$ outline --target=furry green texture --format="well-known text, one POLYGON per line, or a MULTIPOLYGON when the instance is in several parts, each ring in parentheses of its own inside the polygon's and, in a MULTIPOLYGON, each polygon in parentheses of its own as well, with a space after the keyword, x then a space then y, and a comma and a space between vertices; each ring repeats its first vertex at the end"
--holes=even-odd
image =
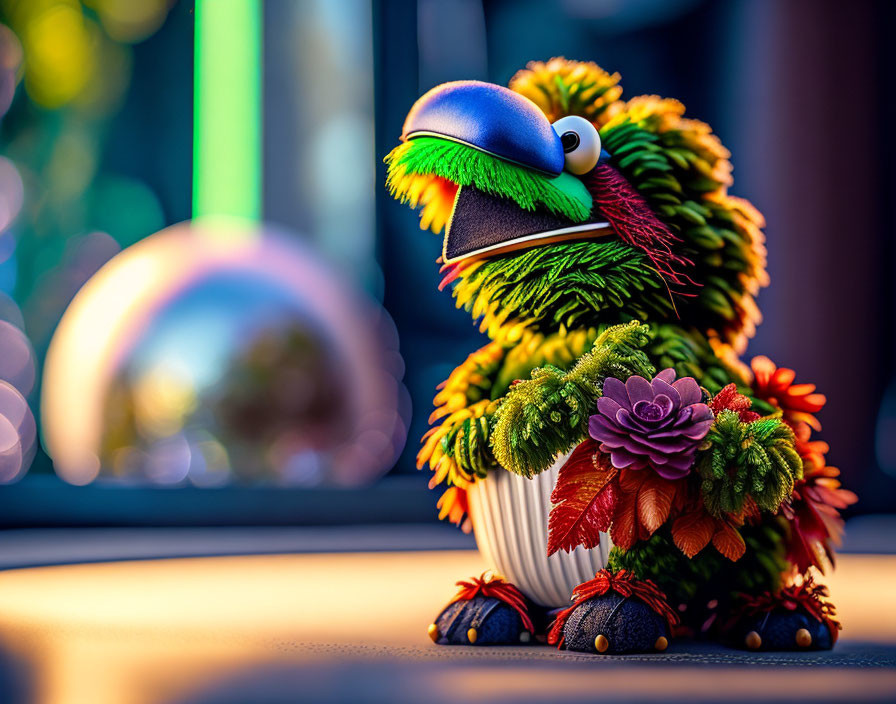
MULTIPOLYGON (((715 392, 732 379, 732 373, 713 353, 707 341, 699 332, 668 324, 650 327, 649 339, 642 350, 656 369, 674 368, 678 377, 690 376, 700 380, 711 392, 715 392)), ((490 443, 494 422, 491 412, 481 417, 464 419, 441 440, 442 449, 446 456, 452 459, 469 475, 482 477, 498 466, 490 443)), ((580 349, 570 354, 568 364, 556 358, 543 359, 536 355, 529 356, 530 364, 522 367, 517 363, 507 370, 503 362, 491 368, 480 368, 484 385, 491 385, 496 397, 500 398, 519 385, 510 386, 513 379, 530 376, 537 365, 550 370, 550 374, 540 371, 535 373, 547 385, 557 382, 559 372, 566 373, 576 362, 575 356, 583 353, 580 349)), ((605 325, 587 334, 585 349, 593 349, 596 339, 613 326, 605 325)), ((473 388, 473 395, 467 399, 471 403, 481 399, 478 390, 473 388)), ((525 414, 520 414, 518 418, 533 423, 525 414)), ((588 415, 596 411, 592 402, 588 415)))
POLYGON ((728 366, 715 355, 706 337, 696 329, 688 329, 672 324, 651 325, 652 334, 651 341, 645 350, 658 370, 673 367, 678 378, 693 377, 713 395, 723 387, 732 381, 740 379, 740 372, 728 366))
POLYGON ((489 470, 496 469, 497 465, 489 446, 490 428, 491 415, 485 415, 478 418, 467 418, 453 428, 441 441, 445 455, 455 461, 467 474, 481 478, 486 478, 489 470))
POLYGON ((674 310, 667 288, 645 254, 618 240, 604 239, 541 246, 508 256, 488 260, 457 282, 453 290, 454 295, 468 297, 468 308, 475 299, 484 297, 490 302, 499 302, 502 311, 510 311, 509 319, 533 320, 532 329, 551 332, 562 326, 569 328, 636 319, 663 319, 673 314, 674 310))
POLYGON ((761 509, 774 513, 792 493, 795 480, 802 477, 802 461, 794 446, 795 440, 793 432, 780 418, 763 418, 751 423, 742 423, 733 411, 722 411, 717 417, 706 438, 710 446, 698 460, 697 469, 702 480, 701 488, 707 509, 714 515, 720 516, 726 513, 738 514, 743 510, 745 499, 750 496, 761 509))
POLYGON ((510 388, 493 416, 491 447, 496 461, 506 469, 526 477, 532 477, 551 466, 557 454, 568 451, 586 436, 589 416, 593 414, 605 378, 610 376, 623 380, 635 374, 651 378, 656 371, 643 351, 650 339, 648 326, 633 322, 608 328, 597 338, 591 351, 583 355, 568 373, 550 364, 533 370, 529 380, 521 381, 510 388))
MULTIPOLYGON (((478 364, 475 370, 478 382, 466 388, 467 405, 483 400, 483 391, 490 388, 492 401, 497 401, 506 393, 516 379, 529 377, 533 369, 540 366, 552 365, 565 371, 571 368, 582 354, 591 349, 600 332, 604 330, 606 326, 600 330, 581 330, 562 336, 554 336, 542 341, 534 352, 528 340, 522 342, 516 347, 506 347, 504 356, 487 364, 478 364)), ((465 474, 482 478, 491 470, 499 468, 489 445, 493 413, 498 404, 494 402, 483 416, 476 418, 467 418, 456 424, 440 442, 444 455, 454 461, 465 474)))
POLYGON ((707 173, 708 166, 698 148, 677 131, 659 132, 659 122, 654 116, 637 123, 625 121, 600 131, 603 145, 613 156, 614 163, 663 220, 682 240, 681 252, 695 264, 687 274, 701 285, 695 297, 678 304, 682 319, 703 329, 730 330, 733 337, 739 333, 745 313, 741 300, 745 292, 758 284, 760 275, 756 270, 756 255, 751 244, 735 224, 730 207, 706 198, 707 194, 718 189, 721 182, 707 173))
POLYGON ((553 178, 511 163, 466 145, 432 137, 418 137, 394 149, 385 159, 389 169, 387 185, 395 196, 396 174, 434 174, 461 186, 472 186, 488 193, 513 200, 523 209, 531 211, 540 206, 556 214, 564 216, 576 222, 584 222, 592 209, 592 198, 580 180, 566 173, 553 178))
MULTIPOLYGON (((724 612, 724 604, 740 593, 756 594, 776 590, 781 584, 782 576, 788 568, 785 542, 786 528, 778 517, 769 517, 759 525, 741 527, 740 532, 746 543, 745 554, 736 562, 732 562, 715 550, 703 550, 690 560, 675 546, 667 528, 660 528, 649 540, 639 542, 626 552, 614 547, 609 554, 608 567, 611 571, 623 569, 633 572, 639 579, 651 579, 665 594, 673 607, 681 603, 699 604, 714 599, 722 602, 719 611, 724 612)), ((686 620, 703 616, 686 612, 680 615, 686 620)))

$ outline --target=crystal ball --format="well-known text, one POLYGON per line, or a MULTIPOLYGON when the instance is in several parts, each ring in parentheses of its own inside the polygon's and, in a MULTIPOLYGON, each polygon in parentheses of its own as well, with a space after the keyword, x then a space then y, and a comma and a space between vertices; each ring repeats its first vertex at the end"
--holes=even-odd
POLYGON ((391 468, 405 443, 410 400, 401 380, 404 370, 394 325, 384 310, 320 263, 296 236, 268 227, 221 219, 205 220, 168 227, 113 256, 78 292, 60 322, 47 352, 42 388, 42 428, 44 444, 60 477, 79 485, 96 480, 172 485, 218 486, 226 483, 356 486, 370 482, 391 468))

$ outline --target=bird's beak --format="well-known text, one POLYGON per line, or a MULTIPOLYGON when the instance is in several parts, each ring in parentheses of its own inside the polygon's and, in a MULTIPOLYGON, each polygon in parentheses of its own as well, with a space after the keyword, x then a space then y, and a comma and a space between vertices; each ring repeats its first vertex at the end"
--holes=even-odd
MULTIPOLYGON (((540 109, 526 97, 500 86, 472 80, 444 84, 430 91, 418 100, 407 117, 402 134, 403 141, 429 137, 465 145, 496 159, 535 175, 541 189, 556 189, 558 194, 581 201, 581 213, 587 214, 578 221, 543 208, 524 209, 515 201, 483 187, 460 182, 445 232, 443 247, 443 262, 450 263, 476 257, 492 256, 514 250, 570 239, 592 238, 610 232, 608 223, 596 215, 592 197, 582 180, 564 170, 565 157, 561 139, 540 109)), ((457 165, 458 181, 462 181, 463 164, 457 165)))

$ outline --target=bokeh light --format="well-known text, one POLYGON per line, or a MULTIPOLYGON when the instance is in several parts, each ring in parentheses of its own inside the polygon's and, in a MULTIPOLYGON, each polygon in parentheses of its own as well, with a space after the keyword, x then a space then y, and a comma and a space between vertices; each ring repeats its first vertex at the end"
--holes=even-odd
POLYGON ((100 269, 77 294, 62 319, 47 354, 42 399, 43 436, 57 472, 66 480, 80 485, 96 478, 212 487, 230 481, 309 486, 322 484, 350 486, 366 483, 390 469, 405 441, 409 403, 400 380, 404 372, 394 327, 383 309, 353 293, 314 259, 292 236, 232 221, 206 220, 165 229, 121 252, 100 269))
MULTIPOLYGON (((0 483, 10 483, 22 477, 31 465, 37 450, 37 438, 35 418, 25 397, 32 391, 35 382, 36 364, 34 350, 24 332, 24 322, 21 310, 9 294, 15 286, 18 274, 16 257, 17 237, 11 226, 17 219, 24 204, 24 185, 18 169, 9 158, 0 157, 0 391, 0 483)), ((0 116, 7 112, 15 95, 23 60, 23 48, 14 32, 4 25, 0 25, 0 116)))
POLYGON ((0 320, 7 322, 24 331, 24 318, 21 310, 14 300, 6 293, 0 291, 0 320))
POLYGON ((35 0, 24 5, 31 5, 29 16, 21 34, 27 61, 25 81, 28 92, 37 103, 49 108, 57 108, 74 99, 85 87, 93 69, 93 58, 92 46, 96 39, 93 23, 86 19, 78 2, 54 2, 47 0, 35 0))
MULTIPOLYGON (((122 249, 109 234, 97 231, 83 235, 71 237, 61 243, 61 252, 56 252, 50 247, 46 248, 46 263, 41 266, 42 272, 33 283, 33 294, 25 306, 25 315, 30 336, 40 344, 47 341, 56 323, 75 294, 98 269, 122 249)), ((0 288, 3 282, 3 265, 0 263, 0 288)), ((38 255, 37 261, 42 262, 38 255)))
POLYGON ((89 201, 91 216, 98 229, 115 235, 115 240, 123 246, 129 246, 149 233, 160 230, 166 224, 162 207, 156 194, 144 183, 138 180, 121 176, 102 175, 97 178, 89 201))
POLYGON ((0 115, 4 114, 9 108, 12 102, 19 79, 19 73, 21 68, 23 56, 23 50, 18 38, 11 29, 4 25, 0 25, 0 115))
POLYGON ((24 83, 30 98, 41 107, 55 110, 74 104, 86 115, 99 116, 111 112, 120 102, 130 81, 132 66, 130 44, 146 39, 162 26, 173 3, 166 0, 85 0, 28 0, 28 2, 5 3, 4 9, 11 26, 10 37, 0 29, 0 108, 8 108, 18 77, 19 66, 24 65, 24 83))
POLYGON ((21 330, 9 322, 0 320, 0 380, 6 381, 17 389, 23 396, 27 396, 34 387, 35 377, 35 356, 29 340, 21 330))
POLYGON ((23 450, 20 437, 16 429, 9 419, 0 415, 0 481, 7 483, 19 476, 23 467, 23 450))
POLYGON ((22 207, 24 198, 24 189, 21 177, 12 162, 4 157, 0 157, 0 231, 5 230, 17 217, 22 207))
MULTIPOLYGON (((4 450, 0 447, 0 482, 7 483, 20 478, 27 470, 35 455, 37 447, 35 419, 27 401, 17 388, 4 381, 0 381, 0 417, 14 429, 18 442, 18 449, 11 454, 3 454, 4 450)), ((0 435, 6 432, 5 425, 0 431, 0 435)), ((5 442, 0 436, 0 445, 5 442)))
POLYGON ((155 32, 163 23, 172 2, 168 0, 141 0, 137 3, 133 0, 88 0, 84 3, 93 8, 97 13, 104 28, 110 37, 117 41, 132 43, 142 40, 155 32))

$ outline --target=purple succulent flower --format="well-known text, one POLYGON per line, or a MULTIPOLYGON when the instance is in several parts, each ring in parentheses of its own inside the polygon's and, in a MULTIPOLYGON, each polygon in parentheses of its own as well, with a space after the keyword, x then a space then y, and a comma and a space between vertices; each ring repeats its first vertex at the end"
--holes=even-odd
POLYGON ((692 468, 697 447, 709 431, 714 419, 711 409, 703 402, 700 388, 694 378, 686 377, 676 381, 674 369, 662 370, 651 382, 640 376, 632 376, 625 383, 613 377, 605 379, 602 396, 597 403, 598 413, 590 417, 589 430, 591 437, 601 443, 600 450, 610 453, 612 465, 617 468, 640 469, 650 467, 665 479, 676 479, 686 476, 692 468))

